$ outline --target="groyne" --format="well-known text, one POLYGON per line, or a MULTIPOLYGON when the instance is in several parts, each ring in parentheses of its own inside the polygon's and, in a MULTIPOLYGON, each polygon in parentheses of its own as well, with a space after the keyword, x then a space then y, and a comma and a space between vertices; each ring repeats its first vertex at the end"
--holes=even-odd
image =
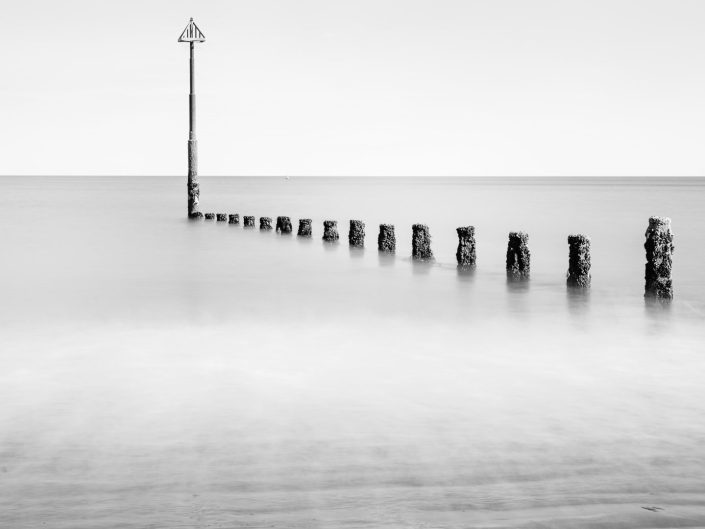
MULTIPOLYGON (((671 227, 671 219, 667 217, 651 216, 648 222, 644 245, 646 261, 644 271, 644 297, 669 301, 674 295, 672 272, 673 267, 674 237, 671 227)), ((589 288, 592 282, 591 238, 583 234, 571 234, 567 236, 568 250, 568 269, 565 277, 567 288, 589 288)), ((511 279, 529 280, 531 269, 531 253, 529 249, 529 234, 521 231, 513 231, 508 234, 506 257, 506 274, 511 279)), ((458 268, 474 269, 477 263, 477 249, 475 225, 456 227, 458 242, 455 256, 458 268)), ((418 223, 412 225, 411 250, 411 259, 418 261, 436 261, 432 247, 429 225, 418 223)), ((378 252, 393 254, 397 251, 395 224, 379 224, 377 242, 378 252)), ((348 240, 350 247, 363 248, 366 234, 364 221, 352 218, 349 222, 348 240)), ((208 220, 226 221, 230 224, 240 225, 239 213, 196 213, 193 217, 208 220)), ((336 220, 324 220, 322 241, 334 242, 340 239, 336 220)), ((300 218, 298 224, 297 236, 311 238, 313 231, 313 220, 309 218, 300 218)), ((276 231, 283 234, 294 232, 291 220, 289 216, 279 216, 276 220, 276 231)), ((271 216, 259 218, 260 230, 267 231, 273 229, 271 216)), ((255 216, 245 214, 242 218, 244 228, 254 228, 255 216)))

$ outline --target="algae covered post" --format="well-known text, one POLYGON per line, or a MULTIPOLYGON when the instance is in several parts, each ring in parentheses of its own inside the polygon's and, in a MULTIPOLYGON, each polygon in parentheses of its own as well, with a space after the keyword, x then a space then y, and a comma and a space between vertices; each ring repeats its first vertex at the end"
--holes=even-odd
POLYGON ((509 276, 517 278, 525 278, 529 276, 530 270, 530 252, 528 246, 528 234, 524 232, 510 232, 509 235, 506 259, 506 269, 509 276))
POLYGON ((339 235, 337 227, 337 221, 333 220, 326 220, 322 223, 324 224, 324 229, 323 240, 330 242, 339 240, 339 235))
POLYGON ((349 245, 353 247, 364 247, 365 229, 365 223, 360 220, 350 220, 349 234, 348 237, 349 241, 349 245))
POLYGON ((476 265, 476 253, 475 230, 474 226, 467 226, 465 227, 458 227, 456 230, 458 237, 458 245, 456 255, 458 266, 465 267, 470 267, 476 265))
POLYGON ((189 23, 180 36, 177 42, 188 42, 190 47, 190 79, 189 102, 189 127, 188 150, 187 213, 190 218, 200 218, 199 205, 200 191, 198 179, 197 160, 196 117, 195 76, 195 62, 194 51, 196 42, 205 42, 205 37, 191 18, 189 23))
POLYGON ((649 224, 645 234, 646 240, 644 246, 646 253, 645 278, 645 297, 661 299, 673 299, 672 270, 672 256, 674 251, 673 236, 671 229, 671 219, 667 217, 655 217, 649 217, 649 224))
POLYGON ((299 225, 297 235, 304 237, 311 237, 312 233, 312 219, 307 218, 305 219, 299 219, 299 225))
POLYGON ((243 221, 245 229, 246 228, 254 228, 255 226, 255 216, 248 215, 243 217, 243 221))
POLYGON ((423 224, 414 224, 412 227, 412 258, 418 260, 430 260, 434 259, 433 253, 431 249, 431 238, 428 226, 423 224))
POLYGON ((393 224, 380 224, 379 228, 378 243, 378 250, 382 252, 395 253, 396 245, 395 228, 393 224))
POLYGON ((272 228, 272 219, 269 217, 260 217, 260 230, 271 230, 272 228))
POLYGON ((278 216, 276 223, 276 231, 280 233, 291 233, 293 229, 291 221, 289 217, 285 216, 278 216))
POLYGON ((569 268, 567 274, 567 284, 570 286, 584 288, 590 286, 591 279, 590 270, 591 266, 590 247, 590 238, 584 235, 577 234, 568 236, 569 252, 569 268))

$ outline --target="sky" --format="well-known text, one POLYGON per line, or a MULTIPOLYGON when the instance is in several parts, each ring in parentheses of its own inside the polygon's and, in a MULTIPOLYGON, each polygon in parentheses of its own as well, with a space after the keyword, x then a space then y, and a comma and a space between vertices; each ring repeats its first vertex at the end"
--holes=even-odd
POLYGON ((3 175, 185 175, 188 131, 188 45, 176 42, 191 16, 208 39, 195 50, 200 175, 256 175, 627 176, 705 175, 705 0, 123 0, 19 1, 1 0, 4 37, 0 57, 4 73, 0 76, 0 139, 3 175))

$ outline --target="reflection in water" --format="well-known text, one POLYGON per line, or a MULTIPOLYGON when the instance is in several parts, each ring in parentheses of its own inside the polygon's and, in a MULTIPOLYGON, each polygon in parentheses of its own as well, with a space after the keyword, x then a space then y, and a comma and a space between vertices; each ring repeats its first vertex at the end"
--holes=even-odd
POLYGON ((530 283, 529 277, 525 275, 519 275, 508 272, 507 275, 506 288, 507 286, 507 292, 513 293, 528 292, 530 283))
POLYGON ((298 243, 302 245, 311 245, 313 242, 313 238, 310 236, 298 236, 298 234, 295 238, 298 243))
POLYGON ((658 334, 667 329, 671 326, 671 321, 673 314, 673 300, 667 299, 659 299, 651 297, 644 297, 644 312, 647 319, 647 332, 655 334, 658 334))
POLYGON ((349 246, 349 251, 351 259, 352 258, 359 259, 364 257, 365 253, 365 249, 360 247, 349 246))
POLYGON ((331 241, 327 241, 323 240, 322 243, 324 250, 330 252, 337 250, 339 246, 339 240, 331 241))
POLYGON ((457 277, 458 281, 463 282, 473 282, 475 278, 476 266, 469 266, 457 265, 457 277))
POLYGON ((524 275, 515 275, 508 272, 506 277, 507 309, 508 313, 523 318, 530 313, 532 305, 530 296, 528 295, 530 286, 529 277, 524 275))
POLYGON ((566 291, 566 301, 567 307, 571 314, 576 316, 580 316, 588 313, 590 305, 590 288, 584 288, 567 286, 566 291))
POLYGON ((435 261, 431 260, 420 260, 411 258, 412 268, 411 266, 413 275, 428 275, 435 264, 435 261))
POLYGON ((393 253, 382 251, 378 251, 378 264, 383 267, 389 267, 394 266, 396 259, 396 255, 393 253))

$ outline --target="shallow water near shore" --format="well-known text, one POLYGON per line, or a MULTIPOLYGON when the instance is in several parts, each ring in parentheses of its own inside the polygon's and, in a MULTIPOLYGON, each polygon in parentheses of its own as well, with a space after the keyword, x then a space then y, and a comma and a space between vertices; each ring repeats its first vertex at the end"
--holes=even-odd
POLYGON ((202 210, 247 215, 314 219, 311 240, 209 221, 186 221, 185 177, 1 177, 0 292, 0 526, 17 528, 210 527, 529 527, 584 528, 705 527, 705 277, 700 270, 705 258, 705 179, 561 179, 201 178, 202 210), (675 238, 673 303, 648 305, 643 299, 644 233, 650 215, 671 216, 675 238), (592 287, 586 292, 565 289, 569 233, 592 236, 592 287), (527 230, 533 265, 529 282, 508 282, 503 268, 508 231, 527 230), (478 265, 472 272, 455 268, 456 226, 476 227, 478 265), (429 224, 436 262, 421 265, 411 261, 411 223, 429 224), (382 222, 396 225, 397 253, 392 257, 376 252, 377 227, 382 222), (365 250, 347 247, 347 221, 358 218, 368 224, 365 250), (337 219, 341 240, 334 245, 321 241, 323 219, 337 219))

